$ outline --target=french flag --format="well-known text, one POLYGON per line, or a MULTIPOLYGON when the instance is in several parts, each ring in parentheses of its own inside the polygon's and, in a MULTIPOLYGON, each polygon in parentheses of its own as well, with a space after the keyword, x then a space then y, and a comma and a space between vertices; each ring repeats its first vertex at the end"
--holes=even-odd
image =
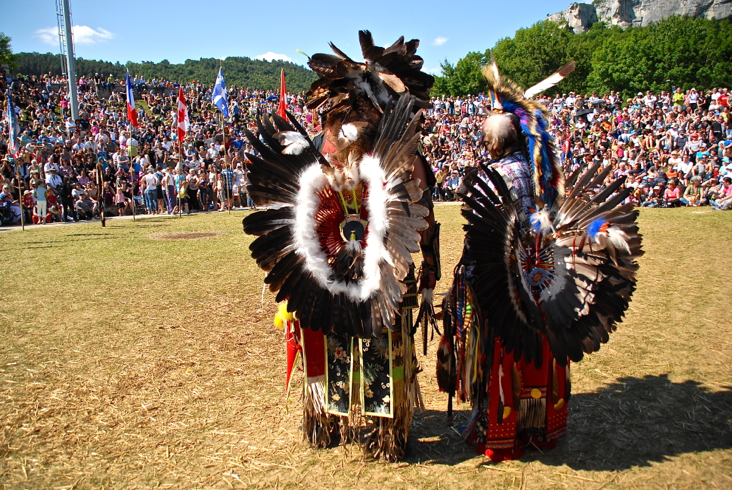
POLYGON ((136 128, 138 128, 137 114, 136 114, 134 97, 132 88, 130 80, 129 70, 127 70, 126 79, 127 105, 127 111, 128 119, 132 125, 136 128))

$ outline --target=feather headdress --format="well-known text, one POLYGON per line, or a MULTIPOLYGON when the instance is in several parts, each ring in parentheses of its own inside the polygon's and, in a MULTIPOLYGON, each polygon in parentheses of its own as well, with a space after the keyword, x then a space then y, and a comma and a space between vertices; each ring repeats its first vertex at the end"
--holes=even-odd
POLYGON ((423 59, 415 54, 419 43, 417 39, 405 42, 403 35, 392 45, 386 48, 375 46, 370 31, 363 30, 358 32, 364 62, 355 61, 331 43, 334 54, 315 54, 307 62, 319 77, 311 86, 307 93, 308 109, 319 111, 323 124, 323 134, 328 142, 322 149, 334 169, 324 169, 333 183, 343 180, 336 173, 355 174, 357 163, 365 155, 372 151, 377 129, 387 107, 404 94, 411 95, 413 111, 430 107, 429 92, 435 79, 430 75, 421 71, 423 59))
POLYGON ((423 59, 416 55, 419 40, 415 39, 404 43, 404 35, 388 48, 376 47, 370 31, 358 31, 364 62, 354 61, 331 42, 330 46, 335 54, 318 53, 311 57, 308 64, 319 77, 310 87, 307 94, 308 100, 308 109, 316 109, 326 117, 326 125, 329 121, 367 121, 378 122, 388 102, 404 92, 409 92, 415 99, 414 103, 415 109, 430 107, 429 92, 435 80, 432 76, 422 71, 423 59))
POLYGON ((375 46, 370 31, 361 30, 359 36, 364 62, 356 62, 331 43, 330 47, 336 55, 318 53, 309 58, 308 64, 319 77, 311 86, 307 94, 308 100, 308 109, 316 109, 323 113, 356 111, 365 109, 358 104, 359 99, 367 99, 378 113, 382 114, 388 102, 406 91, 415 97, 415 108, 430 108, 429 92, 434 82, 434 77, 421 71, 423 64, 423 59, 415 54, 420 40, 413 39, 405 43, 403 36, 388 48, 375 46))
MULTIPOLYGON (((535 197, 539 206, 545 204, 552 207, 556 201, 564 196, 564 190, 561 166, 556 154, 553 138, 548 131, 548 115, 545 107, 536 101, 526 99, 524 91, 512 81, 501 77, 495 59, 492 58, 491 65, 483 67, 483 74, 486 79, 494 111, 499 113, 510 112, 517 116, 520 122, 521 128, 528 138, 528 151, 535 191, 535 197)), ((557 79, 554 84, 570 73, 575 66, 572 62, 559 70, 545 81, 557 79)))

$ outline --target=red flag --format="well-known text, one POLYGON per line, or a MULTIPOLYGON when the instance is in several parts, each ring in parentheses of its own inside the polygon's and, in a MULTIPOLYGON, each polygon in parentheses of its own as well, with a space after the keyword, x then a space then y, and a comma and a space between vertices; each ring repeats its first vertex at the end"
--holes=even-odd
POLYGON ((178 120, 177 132, 179 144, 182 144, 189 127, 189 121, 187 109, 186 100, 184 95, 182 86, 179 88, 178 101, 177 122, 178 120))
POLYGON ((286 87, 284 69, 281 69, 281 86, 280 91, 279 104, 277 114, 284 119, 287 120, 286 109, 286 87))

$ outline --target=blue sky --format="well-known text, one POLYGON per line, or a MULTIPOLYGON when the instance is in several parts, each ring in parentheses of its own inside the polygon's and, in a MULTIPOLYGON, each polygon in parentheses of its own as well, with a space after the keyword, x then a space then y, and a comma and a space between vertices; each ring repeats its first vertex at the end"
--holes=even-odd
MULTIPOLYGON (((310 54, 329 51, 329 40, 355 59, 361 59, 357 30, 369 29, 378 45, 388 46, 402 34, 407 39, 417 38, 421 41, 418 52, 425 60, 425 71, 439 72, 440 62, 446 59, 453 64, 470 51, 482 51, 493 46, 498 40, 566 8, 571 0, 445 1, 400 2, 377 0, 366 2, 321 1, 313 2, 281 0, 277 2, 257 1, 204 2, 188 0, 167 1, 161 0, 108 2, 103 0, 70 0, 77 57, 121 62, 160 61, 167 58, 172 64, 204 57, 221 58, 231 56, 264 57, 284 59, 303 65, 307 60, 296 49, 310 54)), ((59 53, 55 0, 2 0, 0 31, 11 37, 13 52, 31 51, 59 53)))

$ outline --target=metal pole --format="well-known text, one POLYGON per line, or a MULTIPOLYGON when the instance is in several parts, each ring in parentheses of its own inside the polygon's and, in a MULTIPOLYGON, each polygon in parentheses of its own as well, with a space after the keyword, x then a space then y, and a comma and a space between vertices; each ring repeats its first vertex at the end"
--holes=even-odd
POLYGON ((98 161, 96 167, 96 180, 99 191, 98 192, 98 202, 100 205, 100 218, 102 227, 106 227, 106 215, 104 197, 104 191, 103 168, 102 163, 98 161))
MULTIPOLYGON (((133 177, 133 179, 131 185, 132 204, 133 218, 133 222, 136 221, 136 201, 135 196, 136 198, 135 187, 135 181, 133 177)), ((134 168, 135 167, 131 166, 132 170, 132 175, 134 176, 134 168)))
MULTIPOLYGON (((224 150, 224 170, 227 170, 227 157, 228 157, 226 149, 225 138, 225 116, 223 112, 224 111, 220 111, 221 115, 222 129, 222 143, 224 150)), ((226 203, 229 216, 231 212, 232 201, 228 187, 228 183, 224 181, 226 192, 227 203, 226 203)), ((228 97, 226 93, 225 94, 224 100, 228 103, 228 97)), ((224 61, 220 60, 220 70, 221 72, 223 62, 224 61)), ((233 174, 232 176, 232 185, 233 183, 233 174)))
POLYGON ((70 107, 73 121, 75 122, 79 117, 77 95, 76 88, 76 84, 75 63, 73 49, 73 41, 71 27, 71 17, 70 13, 69 0, 62 0, 62 4, 66 44, 66 53, 68 72, 68 78, 70 101, 70 107))
MULTIPOLYGON (((226 149, 225 138, 225 118, 223 113, 221 113, 222 125, 222 143, 224 150, 224 170, 229 170, 228 165, 228 157, 226 149)), ((228 214, 232 213, 231 212, 232 200, 230 194, 228 183, 224 180, 225 189, 226 187, 227 206, 228 214)), ((232 185, 233 183, 233 174, 232 176, 232 185)))
POLYGON ((176 182, 178 201, 179 217, 182 217, 182 208, 181 191, 183 187, 183 182, 184 178, 182 174, 183 170, 183 154, 182 143, 183 142, 179 141, 178 150, 179 148, 179 155, 178 174, 177 176, 178 182, 176 182))
POLYGON ((22 230, 25 231, 25 222, 23 202, 23 189, 20 172, 20 164, 17 159, 17 155, 18 154, 14 155, 16 174, 16 179, 18 184, 18 188, 19 204, 21 212, 21 220, 22 230))

